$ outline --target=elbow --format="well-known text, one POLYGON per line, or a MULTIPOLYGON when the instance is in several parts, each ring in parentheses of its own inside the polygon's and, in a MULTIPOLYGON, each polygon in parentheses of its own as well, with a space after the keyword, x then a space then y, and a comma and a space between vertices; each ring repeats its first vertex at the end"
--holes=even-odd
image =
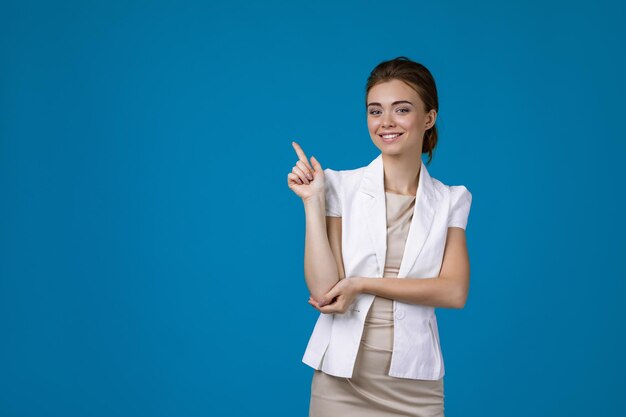
POLYGON ((322 300, 325 293, 312 292, 311 294, 310 294, 314 301, 318 302, 316 303, 321 303, 321 299, 322 300))
POLYGON ((322 275, 309 273, 305 272, 305 280, 309 294, 310 298, 311 298, 319 303, 323 298, 333 287, 340 279, 333 277, 332 279, 328 279, 326 275, 322 275))
POLYGON ((339 277, 336 282, 335 280, 328 288, 322 288, 318 287, 314 289, 311 289, 310 294, 311 298, 313 298, 316 302, 321 303, 321 302, 329 291, 334 287, 339 280, 339 277))
POLYGON ((452 306, 450 307, 457 309, 463 309, 465 306, 467 299, 467 291, 463 290, 464 291, 460 291, 452 301, 452 306))
POLYGON ((461 299, 463 300, 459 300, 454 304, 453 308, 458 309, 463 309, 465 306, 465 299, 461 299))

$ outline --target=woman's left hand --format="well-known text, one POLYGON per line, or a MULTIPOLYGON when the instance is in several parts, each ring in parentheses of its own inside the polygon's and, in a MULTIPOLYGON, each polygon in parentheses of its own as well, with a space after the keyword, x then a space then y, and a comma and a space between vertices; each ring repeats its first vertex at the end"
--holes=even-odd
POLYGON ((325 294, 323 298, 319 303, 311 297, 308 302, 315 308, 322 313, 328 314, 331 313, 345 313, 360 293, 360 277, 351 277, 339 280, 329 292, 325 294))

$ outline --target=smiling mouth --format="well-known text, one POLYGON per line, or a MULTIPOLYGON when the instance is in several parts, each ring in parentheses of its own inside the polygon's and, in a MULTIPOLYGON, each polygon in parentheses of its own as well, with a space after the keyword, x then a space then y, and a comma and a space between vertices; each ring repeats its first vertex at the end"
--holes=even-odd
POLYGON ((390 142, 394 141, 399 137, 403 135, 403 133, 394 133, 392 134, 388 134, 378 135, 386 142, 390 142))

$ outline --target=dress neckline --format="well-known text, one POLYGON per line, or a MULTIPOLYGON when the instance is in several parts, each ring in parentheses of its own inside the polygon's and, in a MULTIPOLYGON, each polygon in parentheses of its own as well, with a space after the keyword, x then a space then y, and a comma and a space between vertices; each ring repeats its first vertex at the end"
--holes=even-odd
POLYGON ((389 191, 385 191, 386 194, 395 195, 393 196, 408 197, 414 198, 417 196, 413 195, 409 195, 394 193, 389 191))

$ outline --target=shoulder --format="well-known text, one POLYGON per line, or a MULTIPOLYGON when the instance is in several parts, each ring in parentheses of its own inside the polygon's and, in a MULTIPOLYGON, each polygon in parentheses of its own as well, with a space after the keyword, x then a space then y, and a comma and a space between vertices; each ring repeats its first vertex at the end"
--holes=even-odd
POLYGON ((451 201, 462 199, 471 199, 471 193, 465 185, 450 185, 446 184, 439 180, 435 178, 431 177, 431 179, 435 193, 437 193, 439 197, 449 197, 451 201))
POLYGON ((358 187, 359 182, 365 167, 355 169, 347 169, 341 170, 329 168, 322 169, 324 170, 325 185, 326 216, 333 217, 343 217, 345 202, 351 201, 353 194, 358 187))
POLYGON ((472 201, 472 195, 465 185, 448 185, 431 177, 434 193, 439 194, 439 198, 442 205, 448 209, 441 212, 447 214, 447 227, 456 227, 466 229, 467 226, 469 213, 472 201))
POLYGON ((353 169, 340 169, 324 168, 324 173, 326 181, 336 188, 340 188, 348 190, 359 184, 362 177, 365 171, 366 166, 353 169))
POLYGON ((361 167, 353 169, 345 169, 337 170, 339 169, 325 168, 324 170, 324 174, 329 173, 334 176, 338 176, 342 178, 357 176, 362 175, 364 174, 366 166, 362 167, 361 167))

